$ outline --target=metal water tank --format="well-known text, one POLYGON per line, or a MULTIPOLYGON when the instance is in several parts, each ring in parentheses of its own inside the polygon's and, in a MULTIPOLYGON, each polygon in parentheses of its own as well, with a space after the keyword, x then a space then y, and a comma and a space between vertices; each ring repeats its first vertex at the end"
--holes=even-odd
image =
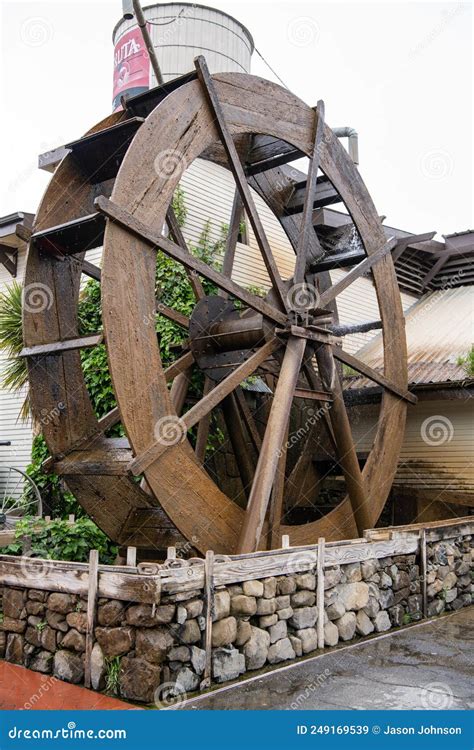
MULTIPOLYGON (((220 10, 190 3, 164 3, 144 7, 143 11, 159 63, 164 80, 169 80, 193 70, 193 60, 197 55, 205 55, 210 72, 250 72, 251 57, 254 47, 252 36, 240 22, 220 10)), ((115 27, 113 34, 114 52, 114 77, 113 106, 114 110, 120 107, 120 98, 124 95, 132 96, 157 85, 136 19, 121 19, 115 27)))

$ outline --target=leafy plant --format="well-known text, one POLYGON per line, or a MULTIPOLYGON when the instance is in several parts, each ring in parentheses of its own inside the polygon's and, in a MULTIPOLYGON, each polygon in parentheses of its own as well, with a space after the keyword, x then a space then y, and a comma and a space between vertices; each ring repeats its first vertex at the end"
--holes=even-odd
POLYGON ((41 633, 44 629, 46 627, 47 623, 46 621, 42 621, 38 623, 37 623, 35 627, 37 631, 41 633))
POLYGON ((406 612, 403 616, 402 619, 402 623, 403 625, 407 625, 411 623, 412 621, 412 617, 410 613, 406 612))
MULTIPOLYGON (((4 292, 0 293, 0 351, 6 355, 6 361, 3 367, 1 382, 1 388, 15 392, 20 391, 26 387, 28 375, 26 359, 18 357, 23 347, 22 320, 22 286, 15 280, 4 292)), ((28 397, 26 397, 20 413, 21 419, 26 419, 29 412, 29 404, 28 397)))
POLYGON ((84 517, 77 520, 72 524, 65 520, 57 519, 47 522, 41 519, 29 517, 19 521, 15 528, 15 542, 1 550, 1 554, 24 555, 25 538, 28 537, 28 556, 39 557, 44 559, 65 560, 84 562, 88 560, 90 549, 98 549, 100 562, 104 564, 113 564, 117 554, 117 548, 99 528, 89 519, 84 517))
POLYGON ((118 694, 119 684, 119 680, 121 660, 120 655, 115 657, 105 659, 106 679, 106 692, 114 694, 118 694))
POLYGON ((457 359, 457 364, 463 367, 465 371, 467 376, 474 377, 474 347, 464 356, 462 356, 457 359))

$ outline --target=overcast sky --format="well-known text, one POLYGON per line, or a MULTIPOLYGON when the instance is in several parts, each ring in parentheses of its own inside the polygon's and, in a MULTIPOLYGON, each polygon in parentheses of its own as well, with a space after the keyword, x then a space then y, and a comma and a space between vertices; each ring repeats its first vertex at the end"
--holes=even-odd
MULTIPOLYGON (((207 0, 206 4, 227 11, 249 28, 257 47, 293 92, 313 106, 319 98, 325 99, 327 124, 334 126, 350 125, 359 131, 360 170, 380 214, 387 215, 387 223, 415 232, 434 230, 444 234, 473 227, 472 152, 472 7, 470 3, 394 2, 282 2, 207 0)), ((78 137, 111 109, 113 60, 112 29, 121 14, 121 0, 30 2, 0 0, 2 53, 0 70, 2 149, 0 188, 0 216, 19 210, 35 212, 49 176, 37 169, 37 154, 78 137)), ((267 67, 254 55, 252 72, 276 80, 267 67)))

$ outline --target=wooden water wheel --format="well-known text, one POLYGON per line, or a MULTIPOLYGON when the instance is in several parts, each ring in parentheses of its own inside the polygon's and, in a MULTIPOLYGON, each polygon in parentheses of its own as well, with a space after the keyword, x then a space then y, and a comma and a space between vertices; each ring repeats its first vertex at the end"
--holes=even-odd
POLYGON ((125 110, 110 117, 73 145, 55 173, 38 212, 31 241, 25 285, 24 329, 34 415, 49 415, 42 425, 54 466, 91 517, 117 542, 156 549, 186 539, 197 549, 228 553, 278 546, 282 534, 289 534, 292 545, 314 543, 320 535, 332 539, 353 537, 377 522, 391 487, 403 434, 408 394, 403 313, 391 255, 397 241, 386 238, 374 206, 357 169, 324 120, 323 102, 314 110, 277 85, 246 74, 209 75, 204 59, 198 58, 195 73, 128 101, 125 110), (222 270, 211 267, 190 253, 169 204, 184 169, 201 156, 231 169, 237 186, 222 270), (320 520, 293 526, 285 525, 283 503, 291 485, 294 495, 302 464, 310 462, 308 439, 299 441, 299 456, 290 473, 285 470, 291 409, 295 401, 315 404, 321 415, 313 429, 325 430, 345 480, 347 496, 320 520), (376 288, 384 337, 384 376, 342 350, 335 317, 337 296, 356 279, 370 271, 376 288), (328 188, 345 204, 362 243, 365 256, 338 282, 331 285, 327 270, 338 265, 325 257, 312 222, 313 207, 323 205, 328 188), (363 373, 384 388, 374 445, 361 471, 344 402, 338 361, 363 373), (247 496, 242 508, 219 488, 206 470, 204 449, 212 410, 222 409, 247 496), (235 249, 243 209, 251 224, 273 288, 264 299, 231 280, 235 249), (79 349, 105 342, 118 407, 98 421, 84 385, 79 349), (156 251, 161 251, 185 268, 197 299, 190 318, 156 301, 156 251), (264 199, 281 222, 296 253, 294 278, 284 281, 280 276, 250 188, 264 199), (78 337, 77 306, 81 273, 101 279, 103 334, 78 337), (186 345, 177 360, 164 370, 154 326, 149 324, 159 312, 187 329, 186 345), (260 432, 240 386, 248 377, 257 375, 273 384, 266 424, 260 432), (295 189, 283 165, 305 154, 310 160, 300 214, 287 210, 295 189), (203 374, 204 391, 195 404, 185 404, 192 368, 203 374), (104 244, 103 272, 84 260, 84 251, 104 244), (128 439, 106 438, 106 430, 121 419, 128 439), (218 292, 206 296, 201 280, 212 281, 218 292), (254 458, 248 459, 248 442, 253 443, 254 458), (186 438, 194 428, 193 444, 186 438))

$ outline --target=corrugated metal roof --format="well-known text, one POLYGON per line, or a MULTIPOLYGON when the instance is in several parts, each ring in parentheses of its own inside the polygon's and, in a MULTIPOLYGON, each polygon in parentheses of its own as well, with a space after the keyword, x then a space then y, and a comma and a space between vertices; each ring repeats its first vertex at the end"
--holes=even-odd
MULTIPOLYGON (((427 383, 456 382, 470 380, 467 375, 463 366, 458 364, 458 359, 465 356, 470 351, 474 337, 474 294, 471 286, 436 291, 425 296, 406 312, 406 327, 409 383, 413 385, 427 383)), ((377 370, 383 372, 383 357, 382 334, 378 334, 370 342, 357 352, 356 356, 377 370)), ((345 378, 345 387, 355 389, 374 386, 373 382, 363 377, 345 378)))

